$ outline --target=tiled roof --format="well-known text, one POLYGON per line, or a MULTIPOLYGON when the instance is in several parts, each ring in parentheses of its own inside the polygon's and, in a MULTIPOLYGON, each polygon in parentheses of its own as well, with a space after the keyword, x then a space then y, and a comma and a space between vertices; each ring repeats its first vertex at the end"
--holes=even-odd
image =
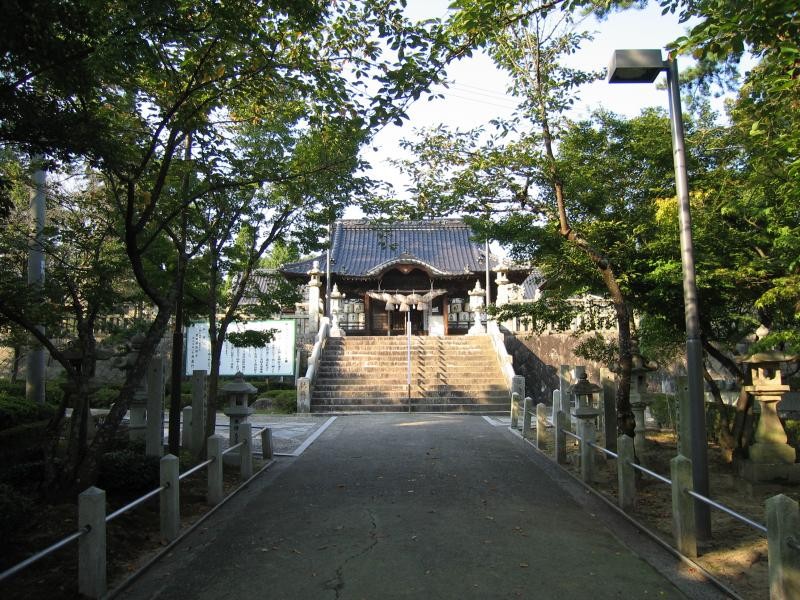
MULTIPOLYGON (((434 220, 398 222, 387 224, 361 220, 340 220, 334 225, 331 272, 341 276, 357 278, 372 278, 399 264, 417 264, 431 271, 434 276, 452 276, 481 272, 485 269, 483 245, 472 241, 472 230, 460 219, 438 219, 434 220)), ((288 274, 306 274, 311 268, 314 260, 319 260, 320 269, 325 270, 325 261, 323 255, 315 259, 285 265, 281 270, 288 274)), ((490 255, 490 269, 499 263, 490 255)))

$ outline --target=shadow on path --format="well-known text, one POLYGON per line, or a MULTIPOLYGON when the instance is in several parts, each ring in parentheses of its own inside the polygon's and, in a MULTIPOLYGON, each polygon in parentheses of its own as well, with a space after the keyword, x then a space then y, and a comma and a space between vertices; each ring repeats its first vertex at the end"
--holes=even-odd
MULTIPOLYGON (((716 592, 687 579, 688 597, 649 564, 631 552, 594 514, 584 509, 537 465, 530 448, 501 427, 494 427, 480 417, 440 415, 358 415, 338 418, 301 457, 283 459, 187 537, 118 597, 125 598, 214 599, 251 597, 277 599, 334 599, 593 598, 719 598, 716 592)), ((673 580, 681 578, 675 559, 661 557, 674 569, 673 580)))

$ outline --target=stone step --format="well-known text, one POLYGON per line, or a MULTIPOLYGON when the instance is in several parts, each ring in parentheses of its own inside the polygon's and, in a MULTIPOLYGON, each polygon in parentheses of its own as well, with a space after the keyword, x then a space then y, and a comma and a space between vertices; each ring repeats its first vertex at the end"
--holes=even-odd
MULTIPOLYGON (((451 390, 456 390, 460 392, 477 392, 492 391, 508 393, 506 386, 498 384, 483 384, 467 381, 458 384, 452 383, 430 382, 432 383, 411 380, 411 388, 422 389, 433 392, 440 392, 451 390)), ((331 392, 339 390, 345 390, 354 392, 361 391, 368 392, 374 390, 396 390, 401 388, 405 389, 408 385, 405 381, 388 383, 360 383, 347 384, 335 380, 314 383, 314 392, 331 392)))
MULTIPOLYGON (((469 400, 480 401, 490 400, 495 401, 508 401, 509 393, 505 391, 445 390, 426 390, 412 387, 411 391, 412 395, 431 399, 456 398, 462 401, 469 400)), ((328 400, 332 398, 360 399, 367 398, 407 398, 407 389, 382 389, 380 390, 343 390, 315 391, 312 397, 316 400, 328 400)))
MULTIPOLYGON (((429 380, 412 378, 410 385, 419 389, 441 390, 452 389, 482 391, 488 390, 493 391, 500 390, 508 392, 508 386, 502 380, 488 381, 478 381, 466 379, 458 380, 429 380)), ((359 390, 384 389, 404 387, 409 384, 406 378, 389 380, 358 380, 354 382, 346 382, 336 379, 326 379, 318 380, 313 386, 315 391, 329 391, 338 389, 359 390)))
POLYGON ((311 413, 361 413, 384 412, 443 413, 463 413, 487 415, 507 415, 509 411, 508 405, 492 404, 481 405, 465 404, 443 404, 422 403, 413 405, 387 404, 379 404, 351 405, 347 404, 318 406, 312 404, 311 413))

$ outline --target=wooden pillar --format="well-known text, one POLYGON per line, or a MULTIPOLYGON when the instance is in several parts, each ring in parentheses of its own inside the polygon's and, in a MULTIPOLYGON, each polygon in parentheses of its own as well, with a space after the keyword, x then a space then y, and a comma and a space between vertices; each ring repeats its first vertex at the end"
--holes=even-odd
POLYGON ((446 294, 441 296, 442 300, 442 309, 444 329, 444 336, 449 336, 449 312, 448 308, 449 306, 448 299, 448 295, 446 294))
POLYGON ((364 295, 364 307, 365 329, 365 335, 372 335, 372 299, 366 292, 364 295))

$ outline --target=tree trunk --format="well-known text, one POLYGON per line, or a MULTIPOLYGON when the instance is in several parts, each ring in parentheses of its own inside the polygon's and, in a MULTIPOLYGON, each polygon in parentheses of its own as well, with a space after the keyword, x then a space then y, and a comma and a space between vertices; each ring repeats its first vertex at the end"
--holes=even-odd
POLYGON ((584 253, 598 269, 614 306, 618 332, 619 360, 618 382, 616 400, 618 426, 618 432, 634 438, 635 420, 630 404, 630 390, 632 361, 631 354, 630 314, 623 294, 608 259, 604 256, 576 231, 572 229, 567 215, 562 181, 557 170, 549 121, 545 104, 541 102, 540 109, 543 139, 548 163, 548 175, 554 192, 561 236, 584 253))
POLYGON ((183 335, 184 319, 184 306, 183 308, 185 272, 186 267, 184 258, 181 256, 177 284, 177 288, 175 308, 175 314, 172 338, 170 385, 170 406, 168 430, 168 444, 169 452, 175 456, 180 456, 180 451, 181 389, 183 377, 184 339, 183 335))
POLYGON ((733 423, 727 422, 728 431, 732 450, 732 456, 745 457, 750 442, 749 437, 749 430, 752 424, 752 408, 753 402, 752 398, 743 388, 746 382, 744 373, 733 360, 718 349, 703 335, 701 340, 705 353, 719 362, 734 378, 740 389, 740 393, 736 405, 733 423))
POLYGON ((717 433, 717 438, 724 458, 727 463, 732 462, 734 450, 736 446, 736 441, 731 432, 730 420, 728 417, 727 407, 723 401, 719 387, 711 376, 705 364, 703 366, 703 373, 704 379, 708 385, 719 413, 719 425, 717 433))

